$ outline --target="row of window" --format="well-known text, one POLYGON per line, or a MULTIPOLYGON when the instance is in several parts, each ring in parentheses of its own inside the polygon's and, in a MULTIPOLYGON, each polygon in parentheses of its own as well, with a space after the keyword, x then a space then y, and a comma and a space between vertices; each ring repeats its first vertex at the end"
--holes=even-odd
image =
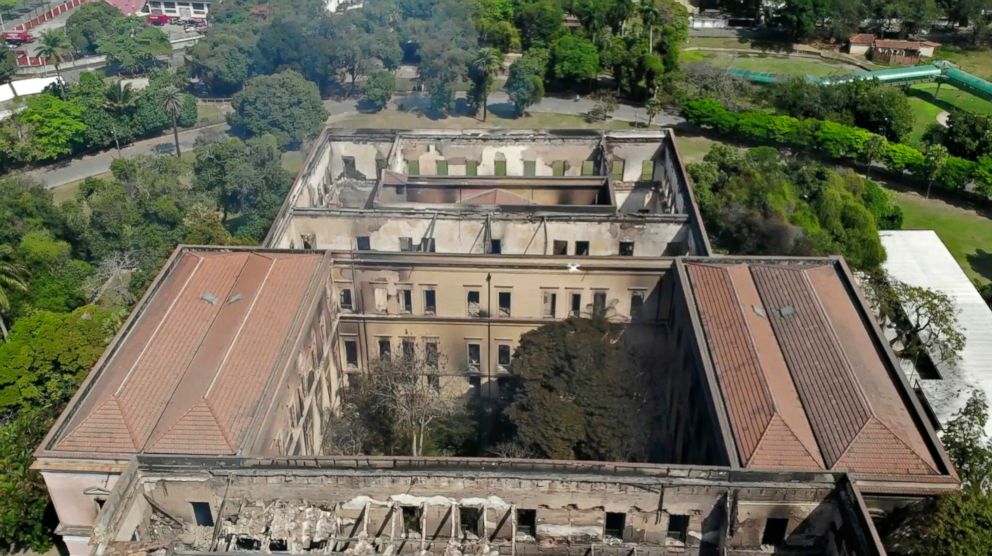
MULTIPOLYGON (((354 370, 359 367, 358 338, 345 338, 343 342, 346 368, 354 370)), ((481 343, 470 340, 466 345, 466 360, 467 370, 479 371, 481 367, 481 343)), ((439 361, 438 338, 424 338, 424 357, 428 365, 436 367, 439 361)), ((497 364, 501 369, 508 370, 511 364, 512 352, 511 344, 499 343, 497 347, 497 364)), ((377 340, 377 353, 379 358, 387 358, 392 357, 394 343, 391 337, 379 336, 377 340)), ((411 337, 402 337, 400 341, 400 354, 404 357, 414 357, 416 353, 416 339, 411 337)))
MULTIPOLYGON (((511 291, 501 290, 496 291, 497 303, 497 311, 494 316, 486 314, 480 307, 481 289, 467 289, 466 294, 466 315, 470 317, 487 317, 508 318, 513 316, 513 299, 511 291)), ((542 307, 541 318, 553 319, 558 317, 558 291, 543 291, 542 296, 542 307)), ((412 286, 396 288, 396 295, 399 314, 413 314, 413 290, 412 286)), ((422 290, 423 308, 422 314, 428 316, 437 315, 437 291, 434 286, 424 286, 422 290)), ((629 314, 632 319, 641 319, 647 290, 630 290, 629 314)), ((389 314, 388 292, 387 287, 374 285, 374 313, 389 314)), ((567 292, 568 317, 584 315, 583 292, 567 292)), ((591 314, 602 314, 607 308, 607 290, 593 290, 591 314)), ((340 308, 344 311, 350 312, 355 310, 351 288, 341 288, 339 298, 340 308)))
MULTIPOLYGON (((552 255, 561 255, 590 256, 590 242, 579 240, 572 242, 565 240, 552 240, 552 255)), ((398 237, 399 245, 397 249, 401 252, 436 252, 435 238, 425 238, 419 243, 414 243, 413 237, 398 237)), ((618 245, 618 255, 623 256, 634 256, 635 242, 631 241, 620 241, 618 245)), ((485 254, 502 254, 502 245, 500 239, 491 239, 486 242, 485 254)), ((371 251, 371 236, 356 236, 356 247, 358 251, 371 251)), ((304 238, 304 248, 310 248, 306 238, 304 238)))
MULTIPOLYGON (((766 518, 761 543, 766 546, 782 546, 787 538, 789 520, 785 518, 766 518)), ((481 524, 484 518, 481 508, 458 507, 461 535, 471 534, 477 537, 482 534, 481 524)), ((400 512, 404 536, 408 537, 413 533, 420 535, 425 533, 421 530, 423 523, 423 508, 416 506, 400 506, 400 512)), ((687 541, 692 516, 681 514, 674 514, 669 516, 665 537, 683 543, 687 541)), ((537 538, 537 509, 516 508, 514 512, 517 532, 537 538)), ((619 512, 605 512, 603 536, 622 539, 626 528, 626 514, 619 512)), ((206 502, 190 502, 194 521, 200 527, 212 527, 214 523, 211 505, 206 502)), ((281 539, 271 539, 269 547, 270 551, 280 552, 287 550, 286 541, 281 539)), ((262 547, 257 539, 245 539, 252 544, 238 547, 244 550, 258 550, 262 547)))
MULTIPOLYGON (((655 160, 648 159, 641 162, 640 181, 653 181, 655 169, 655 160)), ((626 162, 622 159, 615 159, 610 168, 610 177, 615 181, 622 181, 626 162)), ((552 175, 558 177, 564 177, 568 165, 565 160, 556 160, 552 162, 552 175)), ((537 175, 537 160, 523 160, 523 176, 532 177, 537 175)), ((407 176, 421 176, 421 165, 419 160, 406 160, 407 176)), ((436 160, 435 165, 434 176, 449 176, 449 163, 445 160, 436 160)), ((595 161, 587 160, 582 162, 581 176, 596 176, 595 161)), ((507 176, 507 161, 497 159, 494 163, 494 176, 507 176)), ((465 161, 465 176, 478 176, 479 161, 465 161)))

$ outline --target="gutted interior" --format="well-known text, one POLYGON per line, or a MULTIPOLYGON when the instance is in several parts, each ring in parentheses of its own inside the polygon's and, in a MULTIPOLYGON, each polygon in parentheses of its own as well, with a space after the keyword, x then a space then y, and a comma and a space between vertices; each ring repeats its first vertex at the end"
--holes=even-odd
POLYGON ((551 131, 457 131, 326 130, 316 143, 265 242, 271 246, 350 250, 557 255, 552 243, 559 238, 576 238, 589 244, 589 251, 568 253, 589 255, 670 256, 710 252, 670 131, 606 132, 583 130, 551 131), (501 242, 499 251, 491 249, 490 240, 501 242))

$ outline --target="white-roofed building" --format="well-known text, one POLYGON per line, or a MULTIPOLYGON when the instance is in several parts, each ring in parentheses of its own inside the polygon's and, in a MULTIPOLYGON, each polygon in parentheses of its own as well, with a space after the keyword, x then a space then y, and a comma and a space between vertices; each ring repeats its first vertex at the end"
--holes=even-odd
MULTIPOLYGON (((962 408, 974 390, 983 390, 987 398, 992 399, 992 312, 972 283, 935 232, 928 230, 913 231, 880 231, 881 241, 887 253, 887 259, 883 266, 890 276, 909 285, 928 288, 947 295, 956 308, 960 331, 967 339, 956 364, 935 363, 941 378, 919 378, 919 385, 941 423, 945 423, 962 408)), ((907 369, 914 386, 917 379, 907 369)), ((986 430, 992 435, 992 424, 986 430)))

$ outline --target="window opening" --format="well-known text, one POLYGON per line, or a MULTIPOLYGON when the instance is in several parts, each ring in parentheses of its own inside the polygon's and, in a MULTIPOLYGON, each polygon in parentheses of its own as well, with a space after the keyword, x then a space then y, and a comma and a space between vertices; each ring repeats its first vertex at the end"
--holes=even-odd
POLYGON ((594 297, 593 302, 593 310, 594 314, 598 315, 602 315, 605 311, 606 307, 606 292, 598 291, 593 294, 594 297))
POLYGON ((532 537, 536 537, 536 509, 516 509, 516 516, 517 530, 532 537))
POLYGON ((345 288, 340 291, 340 309, 351 311, 353 309, 352 298, 352 294, 351 289, 345 288))
POLYGON ((356 239, 357 246, 357 250, 362 251, 366 251, 370 250, 370 236, 358 236, 356 239))
POLYGON ((634 242, 626 241, 621 241, 619 245, 619 254, 622 256, 634 256, 634 242))
POLYGON ((624 165, 624 159, 614 159, 611 168, 611 179, 615 181, 623 181, 624 165))
POLYGON ((443 160, 437 160, 436 163, 436 176, 448 176, 448 162, 443 160))
POLYGON ((524 176, 531 177, 536 175, 536 161, 528 160, 523 161, 524 176))
POLYGON ((575 241, 575 255, 580 256, 589 256, 589 241, 575 241))
POLYGON ((407 160, 407 174, 410 176, 419 176, 420 172, 419 161, 415 160, 407 160))
POLYGON ((621 513, 607 512, 605 522, 605 536, 622 539, 625 526, 625 521, 626 513, 621 513))
POLYGON ((210 527, 214 526, 214 522, 211 508, 209 503, 205 502, 190 502, 194 516, 194 519, 197 526, 210 527))
POLYGON ((461 526, 461 531, 463 535, 471 535, 475 537, 479 537, 479 525, 482 513, 480 508, 466 507, 459 507, 459 522, 461 526))
POLYGON ((561 177, 565 175, 565 161, 561 160, 557 160, 553 162, 553 175, 557 177, 561 177))
POLYGON ((412 313, 412 290, 408 289, 399 290, 399 297, 401 305, 401 312, 407 314, 412 313))
POLYGON ((421 508, 413 506, 402 506, 402 516, 404 531, 404 536, 409 537, 411 533, 421 534, 421 508))
POLYGON ((378 341, 379 359, 386 359, 390 358, 391 354, 391 347, 389 339, 379 339, 378 341))
POLYGON ((498 364, 501 366, 506 367, 510 365, 511 359, 511 352, 509 344, 498 344, 498 364))
POLYGON ((478 161, 466 161, 466 176, 477 176, 478 172, 478 161))
POLYGON ((638 319, 642 318, 642 313, 644 302, 645 292, 641 290, 631 292, 630 311, 630 315, 632 319, 638 319))
POLYGON ((557 296, 555 292, 543 292, 543 303, 542 318, 555 318, 556 314, 556 304, 557 296))
POLYGON ((567 255, 568 249, 568 242, 563 240, 553 240, 553 255, 567 255))
POLYGON ((582 293, 572 293, 571 295, 569 316, 576 317, 581 316, 582 301, 581 303, 582 293))
POLYGON ((428 315, 432 315, 436 314, 436 291, 433 289, 425 289, 424 294, 424 313, 428 315))
POLYGON ((357 341, 353 340, 344 340, 346 363, 347 367, 357 368, 358 364, 358 356, 357 341))
POLYGON ((489 246, 489 254, 501 254, 501 239, 491 239, 489 246))
POLYGON ((595 172, 595 162, 591 160, 585 160, 582 164, 581 172, 582 176, 593 176, 595 172))
POLYGON ((670 516, 667 531, 667 537, 682 542, 686 542, 690 520, 690 516, 677 514, 670 516))
POLYGON ((511 292, 502 291, 498 293, 498 299, 499 317, 511 317, 511 292))
POLYGON ((478 371, 481 364, 481 348, 480 344, 474 343, 470 343, 468 346, 468 366, 478 371))
POLYGON ((654 161, 649 159, 642 161, 641 167, 640 180, 643 181, 650 181, 653 179, 654 169, 654 161))
POLYGON ((467 291, 467 295, 468 315, 474 317, 480 316, 480 293, 476 290, 471 291, 467 291))
POLYGON ((494 162, 494 170, 496 176, 507 176, 507 165, 505 160, 502 161, 498 160, 494 162))
POLYGON ((783 544, 786 538, 788 523, 788 519, 784 518, 768 518, 766 521, 761 543, 763 545, 779 546, 783 544))

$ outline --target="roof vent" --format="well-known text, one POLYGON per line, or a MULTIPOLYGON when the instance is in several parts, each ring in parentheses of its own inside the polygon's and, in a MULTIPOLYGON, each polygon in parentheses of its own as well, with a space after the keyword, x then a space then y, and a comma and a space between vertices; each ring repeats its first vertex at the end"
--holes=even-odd
POLYGON ((765 312, 762 308, 757 305, 752 305, 752 310, 753 308, 754 313, 763 318, 767 318, 767 316, 765 312))
POLYGON ((790 306, 784 306, 779 309, 779 312, 782 317, 788 317, 796 314, 796 310, 793 306, 789 305, 790 306))
POLYGON ((211 305, 215 305, 218 300, 217 296, 209 292, 205 292, 201 295, 201 299, 211 305))
POLYGON ((241 300, 244 296, 240 293, 236 293, 229 297, 227 301, 228 304, 232 304, 236 302, 241 300))

